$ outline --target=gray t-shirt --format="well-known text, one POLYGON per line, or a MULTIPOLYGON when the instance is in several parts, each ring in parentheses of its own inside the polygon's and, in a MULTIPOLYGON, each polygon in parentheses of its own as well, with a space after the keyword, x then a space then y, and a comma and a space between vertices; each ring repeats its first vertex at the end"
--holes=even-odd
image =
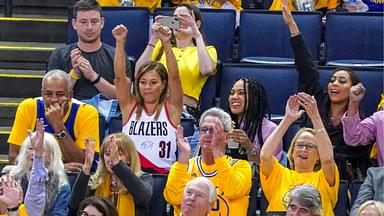
MULTIPOLYGON (((101 47, 97 51, 93 52, 86 52, 82 51, 82 54, 91 64, 96 73, 100 74, 102 77, 110 83, 113 84, 114 74, 113 65, 113 61, 115 52, 115 48, 107 44, 103 43, 101 47)), ((55 69, 60 69, 65 71, 69 73, 72 68, 71 60, 70 56, 72 49, 78 48, 77 43, 67 45, 66 47, 59 48, 52 52, 48 63, 47 70, 48 71, 55 69)), ((76 83, 74 87, 74 98, 81 100, 90 98, 98 94, 99 92, 96 87, 93 86, 89 80, 82 76, 76 83)), ((128 77, 132 78, 131 74, 131 67, 127 55, 126 56, 126 72, 128 77)))

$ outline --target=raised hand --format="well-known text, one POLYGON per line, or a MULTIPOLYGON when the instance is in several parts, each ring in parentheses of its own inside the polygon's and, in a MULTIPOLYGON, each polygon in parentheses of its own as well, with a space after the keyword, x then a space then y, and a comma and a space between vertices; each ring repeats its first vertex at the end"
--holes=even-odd
POLYGON ((179 162, 184 164, 188 163, 188 160, 191 153, 191 148, 187 139, 187 138, 184 137, 183 132, 183 127, 180 125, 177 126, 176 136, 176 140, 179 154, 178 159, 179 162))
POLYGON ((36 120, 36 131, 35 135, 31 130, 28 130, 29 137, 31 142, 31 148, 34 149, 34 152, 36 156, 42 156, 44 151, 44 121, 42 118, 36 120))
POLYGON ((286 107, 285 114, 285 118, 286 118, 293 123, 295 121, 305 112, 303 110, 299 110, 300 106, 299 100, 299 96, 297 95, 293 95, 291 96, 290 96, 287 102, 286 107))
POLYGON ((301 92, 299 94, 298 92, 299 101, 300 105, 305 109, 305 111, 309 117, 312 121, 316 119, 320 119, 320 116, 319 111, 317 106, 317 102, 314 96, 308 95, 307 93, 301 92))
POLYGON ((74 48, 76 49, 71 50, 71 55, 70 53, 72 67, 76 75, 79 77, 81 76, 81 72, 79 70, 79 65, 78 61, 81 56, 81 52, 79 48, 74 48))
POLYGON ((284 21, 288 27, 290 31, 291 35, 295 35, 299 34, 299 30, 293 17, 291 12, 289 8, 288 1, 289 0, 282 0, 282 4, 281 2, 282 8, 282 12, 284 21))
POLYGON ((90 174, 91 166, 92 168, 92 163, 94 159, 94 150, 95 142, 96 142, 94 138, 87 138, 85 141, 86 148, 84 153, 85 155, 84 159, 83 172, 88 175, 90 174))
POLYGON ((111 136, 110 140, 108 144, 109 152, 110 150, 110 157, 113 165, 117 165, 119 163, 120 159, 118 148, 117 143, 116 145, 116 140, 114 136, 111 136))
POLYGON ((21 196, 20 195, 21 191, 19 189, 18 183, 14 178, 13 176, 9 175, 3 175, 0 180, 1 184, 0 189, 0 201, 5 204, 8 208, 13 208, 18 206, 21 200, 21 196))
POLYGON ((365 94, 366 90, 362 83, 358 83, 350 88, 350 95, 349 100, 350 98, 350 102, 359 105, 365 94))
POLYGON ((183 27, 187 29, 190 28, 190 31, 187 30, 186 32, 188 32, 193 38, 197 38, 201 37, 201 34, 197 25, 193 11, 192 10, 192 15, 188 14, 183 14, 179 16, 180 21, 181 25, 181 27, 183 27))
POLYGON ((120 41, 125 42, 127 38, 128 30, 124 25, 120 24, 121 25, 117 25, 112 31, 112 34, 114 37, 116 41, 120 41))
POLYGON ((224 136, 224 128, 222 124, 218 119, 214 119, 213 122, 212 126, 213 130, 212 137, 211 146, 211 150, 214 157, 215 158, 223 156, 225 153, 225 147, 227 143, 224 136))
POLYGON ((165 44, 169 44, 170 43, 170 39, 172 35, 172 33, 171 29, 165 26, 160 26, 156 32, 158 38, 162 41, 163 45, 165 44))
POLYGON ((248 136, 245 132, 244 130, 240 129, 232 129, 230 133, 230 135, 231 139, 232 139, 240 144, 243 148, 248 149, 252 149, 252 144, 248 136))

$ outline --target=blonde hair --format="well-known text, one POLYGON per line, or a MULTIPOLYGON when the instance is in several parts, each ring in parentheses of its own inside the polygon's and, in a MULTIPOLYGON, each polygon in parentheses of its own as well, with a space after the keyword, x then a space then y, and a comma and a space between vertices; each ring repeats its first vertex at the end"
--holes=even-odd
POLYGON ((365 202, 359 207, 357 212, 357 216, 360 216, 362 212, 365 208, 369 206, 373 206, 379 214, 379 216, 384 216, 384 203, 380 201, 370 200, 369 200, 365 202))
MULTIPOLYGON (((298 131, 292 139, 287 155, 288 155, 288 159, 290 164, 290 168, 293 170, 295 170, 294 160, 293 157, 293 153, 296 141, 301 134, 305 132, 309 132, 310 133, 313 135, 315 135, 315 130, 311 128, 302 127, 299 131, 298 131)), ((316 163, 314 169, 314 171, 317 171, 321 169, 321 163, 316 163)))
POLYGON ((122 133, 114 133, 116 134, 111 134, 104 138, 100 151, 100 161, 98 165, 97 169, 95 173, 91 178, 89 183, 90 189, 94 190, 101 185, 106 177, 110 175, 105 165, 104 156, 108 143, 112 136, 114 137, 119 151, 121 151, 124 155, 129 156, 130 160, 130 164, 129 166, 133 173, 137 176, 141 176, 142 174, 141 166, 136 148, 131 138, 129 138, 126 134, 122 133))
MULTIPOLYGON (((59 182, 58 187, 62 186, 64 184, 68 184, 67 177, 64 170, 64 165, 61 159, 62 155, 59 144, 52 134, 46 132, 44 134, 44 149, 48 149, 50 156, 49 154, 50 161, 44 161, 47 166, 48 173, 51 173, 53 176, 58 178, 59 182)), ((21 146, 19 154, 16 159, 17 164, 14 168, 10 173, 12 175, 17 179, 21 179, 25 176, 29 176, 32 161, 28 159, 28 150, 31 145, 31 141, 29 135, 24 141, 21 146)), ((34 132, 32 136, 36 133, 34 132)))

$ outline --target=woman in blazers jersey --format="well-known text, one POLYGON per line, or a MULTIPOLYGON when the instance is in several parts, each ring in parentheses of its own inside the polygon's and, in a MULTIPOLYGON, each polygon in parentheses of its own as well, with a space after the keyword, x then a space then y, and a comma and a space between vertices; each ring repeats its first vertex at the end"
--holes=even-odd
POLYGON ((132 82, 126 75, 125 70, 126 64, 124 56, 124 48, 128 31, 123 25, 119 25, 113 30, 113 34, 116 39, 116 50, 114 62, 115 81, 116 92, 122 115, 122 132, 128 135, 134 142, 139 154, 142 170, 149 173, 153 173, 153 192, 152 199, 150 203, 150 211, 151 215, 162 215, 162 209, 165 209, 165 203, 162 197, 162 193, 166 180, 166 176, 157 174, 168 174, 172 164, 176 159, 176 126, 180 124, 181 115, 183 103, 183 93, 176 60, 172 50, 170 41, 171 35, 171 30, 164 26, 159 26, 154 32, 161 41, 167 61, 168 72, 162 64, 154 61, 149 61, 141 65, 136 75, 134 84, 136 95, 131 94, 131 88, 132 82))

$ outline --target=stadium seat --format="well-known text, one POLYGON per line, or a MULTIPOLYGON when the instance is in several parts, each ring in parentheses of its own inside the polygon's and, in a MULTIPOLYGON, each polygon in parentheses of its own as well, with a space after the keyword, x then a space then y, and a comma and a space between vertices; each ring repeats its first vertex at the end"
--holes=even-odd
POLYGON ((384 66, 383 51, 384 42, 383 38, 384 18, 384 13, 362 13, 340 12, 333 12, 331 13, 327 13, 326 32, 325 36, 326 58, 326 65, 351 66, 384 66))
POLYGON ((194 130, 195 120, 193 119, 181 119, 181 125, 183 128, 183 130, 184 134, 183 132, 184 137, 192 136, 194 134, 195 128, 194 130))
MULTIPOLYGON (((127 27, 129 32, 125 50, 128 56, 134 59, 138 58, 144 50, 148 42, 149 32, 149 12, 148 8, 132 7, 104 7, 103 10, 103 15, 105 20, 104 27, 101 34, 101 40, 105 43, 115 47, 115 40, 112 34, 112 30, 115 26, 119 24, 123 24, 127 27)), ((75 31, 72 26, 72 17, 73 19, 72 9, 69 9, 68 22, 68 39, 67 44, 77 42, 77 36, 75 31)))
POLYGON ((349 208, 348 203, 349 203, 348 194, 348 182, 345 180, 340 180, 340 183, 338 195, 338 199, 335 209, 334 207, 334 212, 336 216, 347 216, 347 212, 349 208))
MULTIPOLYGON (((288 28, 284 22, 281 12, 246 10, 242 10, 240 14, 239 39, 239 58, 241 62, 272 64, 294 64, 294 58, 289 39, 290 35, 288 28)), ((319 55, 321 32, 321 13, 317 12, 293 12, 293 15, 310 51, 315 61, 319 61, 319 55)))
POLYGON ((352 207, 354 202, 356 199, 357 198, 360 187, 362 185, 363 181, 359 180, 356 180, 352 181, 352 182, 350 186, 351 198, 351 207, 352 207))
POLYGON ((79 174, 78 172, 68 172, 66 173, 68 180, 68 182, 71 188, 72 189, 75 182, 79 174))
POLYGON ((261 65, 255 64, 223 64, 219 89, 220 101, 220 107, 226 109, 227 106, 230 89, 234 81, 242 76, 255 79, 262 83, 268 95, 268 101, 271 114, 283 115, 285 112, 285 108, 286 102, 289 96, 297 92, 297 86, 298 76, 294 66, 261 65))
MULTIPOLYGON (((234 40, 235 36, 236 14, 234 10, 230 10, 222 9, 219 10, 215 9, 202 8, 201 10, 203 21, 203 30, 207 44, 215 46, 217 50, 218 55, 218 59, 222 62, 232 62, 232 57, 234 40)), ((170 16, 173 14, 174 8, 157 8, 154 13, 154 17, 157 15, 163 15, 170 16)))
POLYGON ((117 133, 122 131, 122 121, 121 117, 111 117, 108 124, 108 134, 117 133))
POLYGON ((200 98, 200 110, 201 114, 206 110, 216 105, 217 82, 217 78, 218 74, 209 77, 204 86, 201 93, 200 98))
MULTIPOLYGON (((368 116, 375 112, 377 105, 381 98, 381 94, 384 90, 384 82, 383 84, 384 78, 383 69, 373 68, 366 68, 368 67, 363 68, 358 67, 356 68, 352 68, 356 73, 364 86, 366 87, 366 92, 364 97, 360 105, 361 108, 365 115, 368 116)), ((320 82, 326 91, 330 75, 336 68, 334 67, 327 67, 319 67, 320 78, 320 82)))

